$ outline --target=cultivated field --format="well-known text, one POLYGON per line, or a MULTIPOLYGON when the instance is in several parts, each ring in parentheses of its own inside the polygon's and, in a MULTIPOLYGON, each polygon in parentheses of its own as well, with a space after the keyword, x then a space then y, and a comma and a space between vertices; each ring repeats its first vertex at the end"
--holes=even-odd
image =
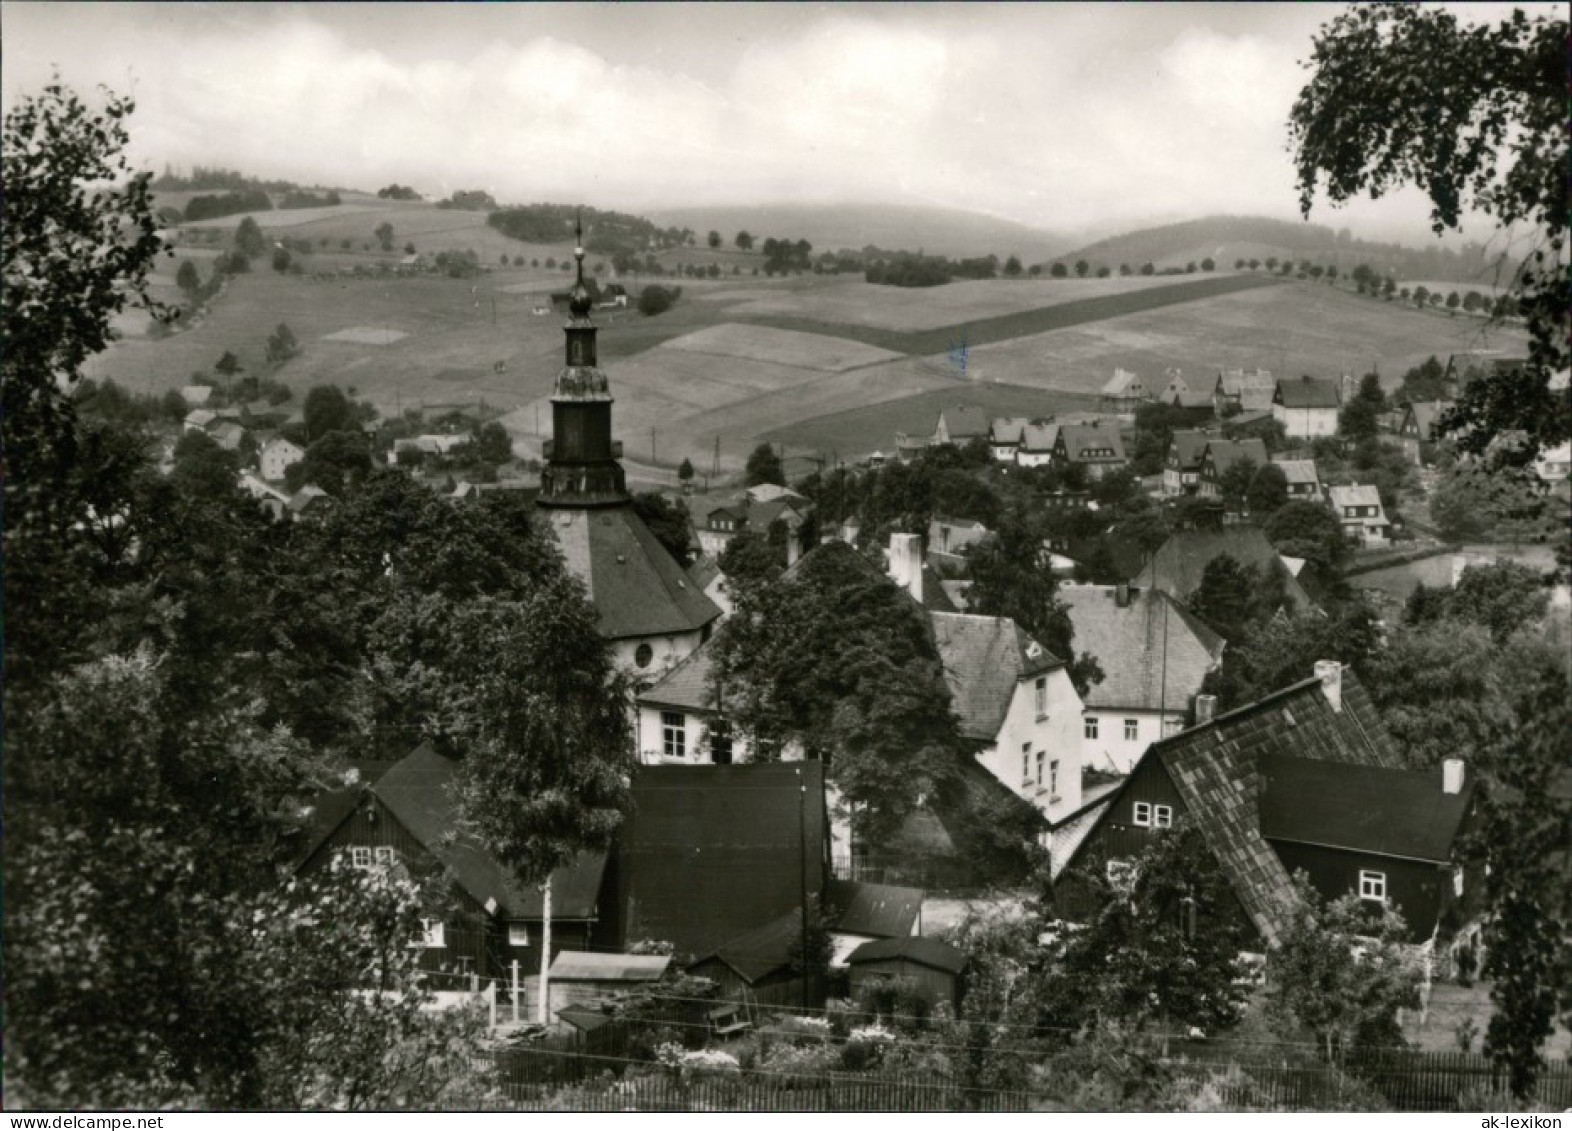
POLYGON ((1178 366, 1194 388, 1209 388, 1220 367, 1264 368, 1279 374, 1329 376, 1378 370, 1389 388, 1395 388, 1404 372, 1433 355, 1442 358, 1476 348, 1526 349, 1526 340, 1519 330, 1486 328, 1480 321, 1376 301, 1323 285, 1293 283, 1260 288, 1088 323, 969 349, 968 374, 974 378, 1085 393, 1097 393, 1118 366, 1151 377, 1178 366))
POLYGON ((734 323, 724 323, 664 342, 659 348, 830 372, 840 372, 896 359, 898 354, 841 338, 734 323))
POLYGON ((1047 416, 1056 413, 1094 410, 1097 402, 1095 397, 1025 386, 950 381, 941 387, 879 403, 804 420, 763 434, 766 439, 793 447, 836 453, 844 459, 877 451, 892 453, 897 431, 920 436, 932 434, 939 412, 961 405, 982 406, 990 416, 1047 416))

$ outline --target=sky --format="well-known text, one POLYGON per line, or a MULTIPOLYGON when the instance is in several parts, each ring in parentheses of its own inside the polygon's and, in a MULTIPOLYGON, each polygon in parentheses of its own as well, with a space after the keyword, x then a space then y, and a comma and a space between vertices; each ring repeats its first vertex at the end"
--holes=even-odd
MULTIPOLYGON (((370 191, 396 180, 437 198, 457 189, 484 188, 502 202, 571 201, 626 211, 752 203, 855 201, 968 209, 1055 231, 1087 232, 1222 213, 1298 216, 1285 124, 1316 29, 1343 9, 1339 4, 992 4, 70 3, 0 2, 0 109, 41 88, 55 69, 69 85, 134 93, 133 156, 150 168, 220 165, 258 176, 370 191)), ((1411 191, 1335 209, 1321 203, 1310 219, 1369 237, 1429 240, 1424 199, 1411 191)), ((1469 18, 1500 18, 1502 6, 1452 4, 1469 18)))

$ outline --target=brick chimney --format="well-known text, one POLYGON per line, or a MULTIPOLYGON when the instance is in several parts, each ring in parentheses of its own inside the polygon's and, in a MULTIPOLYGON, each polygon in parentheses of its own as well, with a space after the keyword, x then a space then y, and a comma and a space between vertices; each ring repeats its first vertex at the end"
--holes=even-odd
POLYGON ((1461 792, 1465 778, 1465 764, 1462 759, 1450 758, 1442 761, 1442 787, 1444 793, 1454 795, 1461 792))
POLYGON ((1195 717, 1196 725, 1203 725, 1210 722, 1215 718, 1217 699, 1214 695, 1203 694, 1197 696, 1195 702, 1195 717))
POLYGON ((1324 660, 1316 662, 1314 669, 1316 677, 1321 681, 1324 693, 1335 712, 1341 712, 1343 708, 1342 693, 1342 664, 1336 661, 1324 660))
POLYGON ((922 573, 923 559, 921 535, 893 532, 890 537, 888 570, 891 578, 898 585, 907 590, 918 603, 923 602, 923 578, 922 573))

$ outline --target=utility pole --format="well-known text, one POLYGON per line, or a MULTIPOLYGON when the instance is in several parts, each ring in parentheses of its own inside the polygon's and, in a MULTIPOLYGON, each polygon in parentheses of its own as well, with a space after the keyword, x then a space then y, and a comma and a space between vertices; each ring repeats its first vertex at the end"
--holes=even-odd
POLYGON ((544 1025, 549 1023, 549 974, 551 935, 552 903, 552 890, 551 879, 549 875, 541 886, 543 901, 543 922, 541 940, 540 984, 536 1019, 538 1023, 544 1025))
POLYGON ((799 874, 801 917, 801 950, 802 958, 801 1005, 806 1011, 810 1006, 808 976, 809 970, 809 953, 808 949, 809 923, 807 876, 807 850, 805 812, 806 804, 806 783, 801 766, 796 771, 799 787, 799 874))

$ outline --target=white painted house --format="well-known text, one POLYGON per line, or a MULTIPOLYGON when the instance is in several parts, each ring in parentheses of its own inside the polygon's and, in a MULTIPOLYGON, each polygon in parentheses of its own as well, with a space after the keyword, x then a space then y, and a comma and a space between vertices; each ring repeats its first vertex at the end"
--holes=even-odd
POLYGON ((1342 525, 1345 534, 1359 545, 1367 547, 1383 547, 1389 543, 1390 526, 1375 485, 1330 486, 1327 490, 1329 502, 1342 525))
POLYGON ((1303 439, 1337 435, 1338 417, 1341 405, 1339 381, 1302 376, 1298 378, 1278 379, 1272 402, 1273 419, 1281 424, 1287 437, 1303 439))
POLYGON ((305 451, 300 446, 281 436, 276 436, 263 445, 260 454, 261 479, 272 482, 283 481, 288 468, 304 459, 305 451))

